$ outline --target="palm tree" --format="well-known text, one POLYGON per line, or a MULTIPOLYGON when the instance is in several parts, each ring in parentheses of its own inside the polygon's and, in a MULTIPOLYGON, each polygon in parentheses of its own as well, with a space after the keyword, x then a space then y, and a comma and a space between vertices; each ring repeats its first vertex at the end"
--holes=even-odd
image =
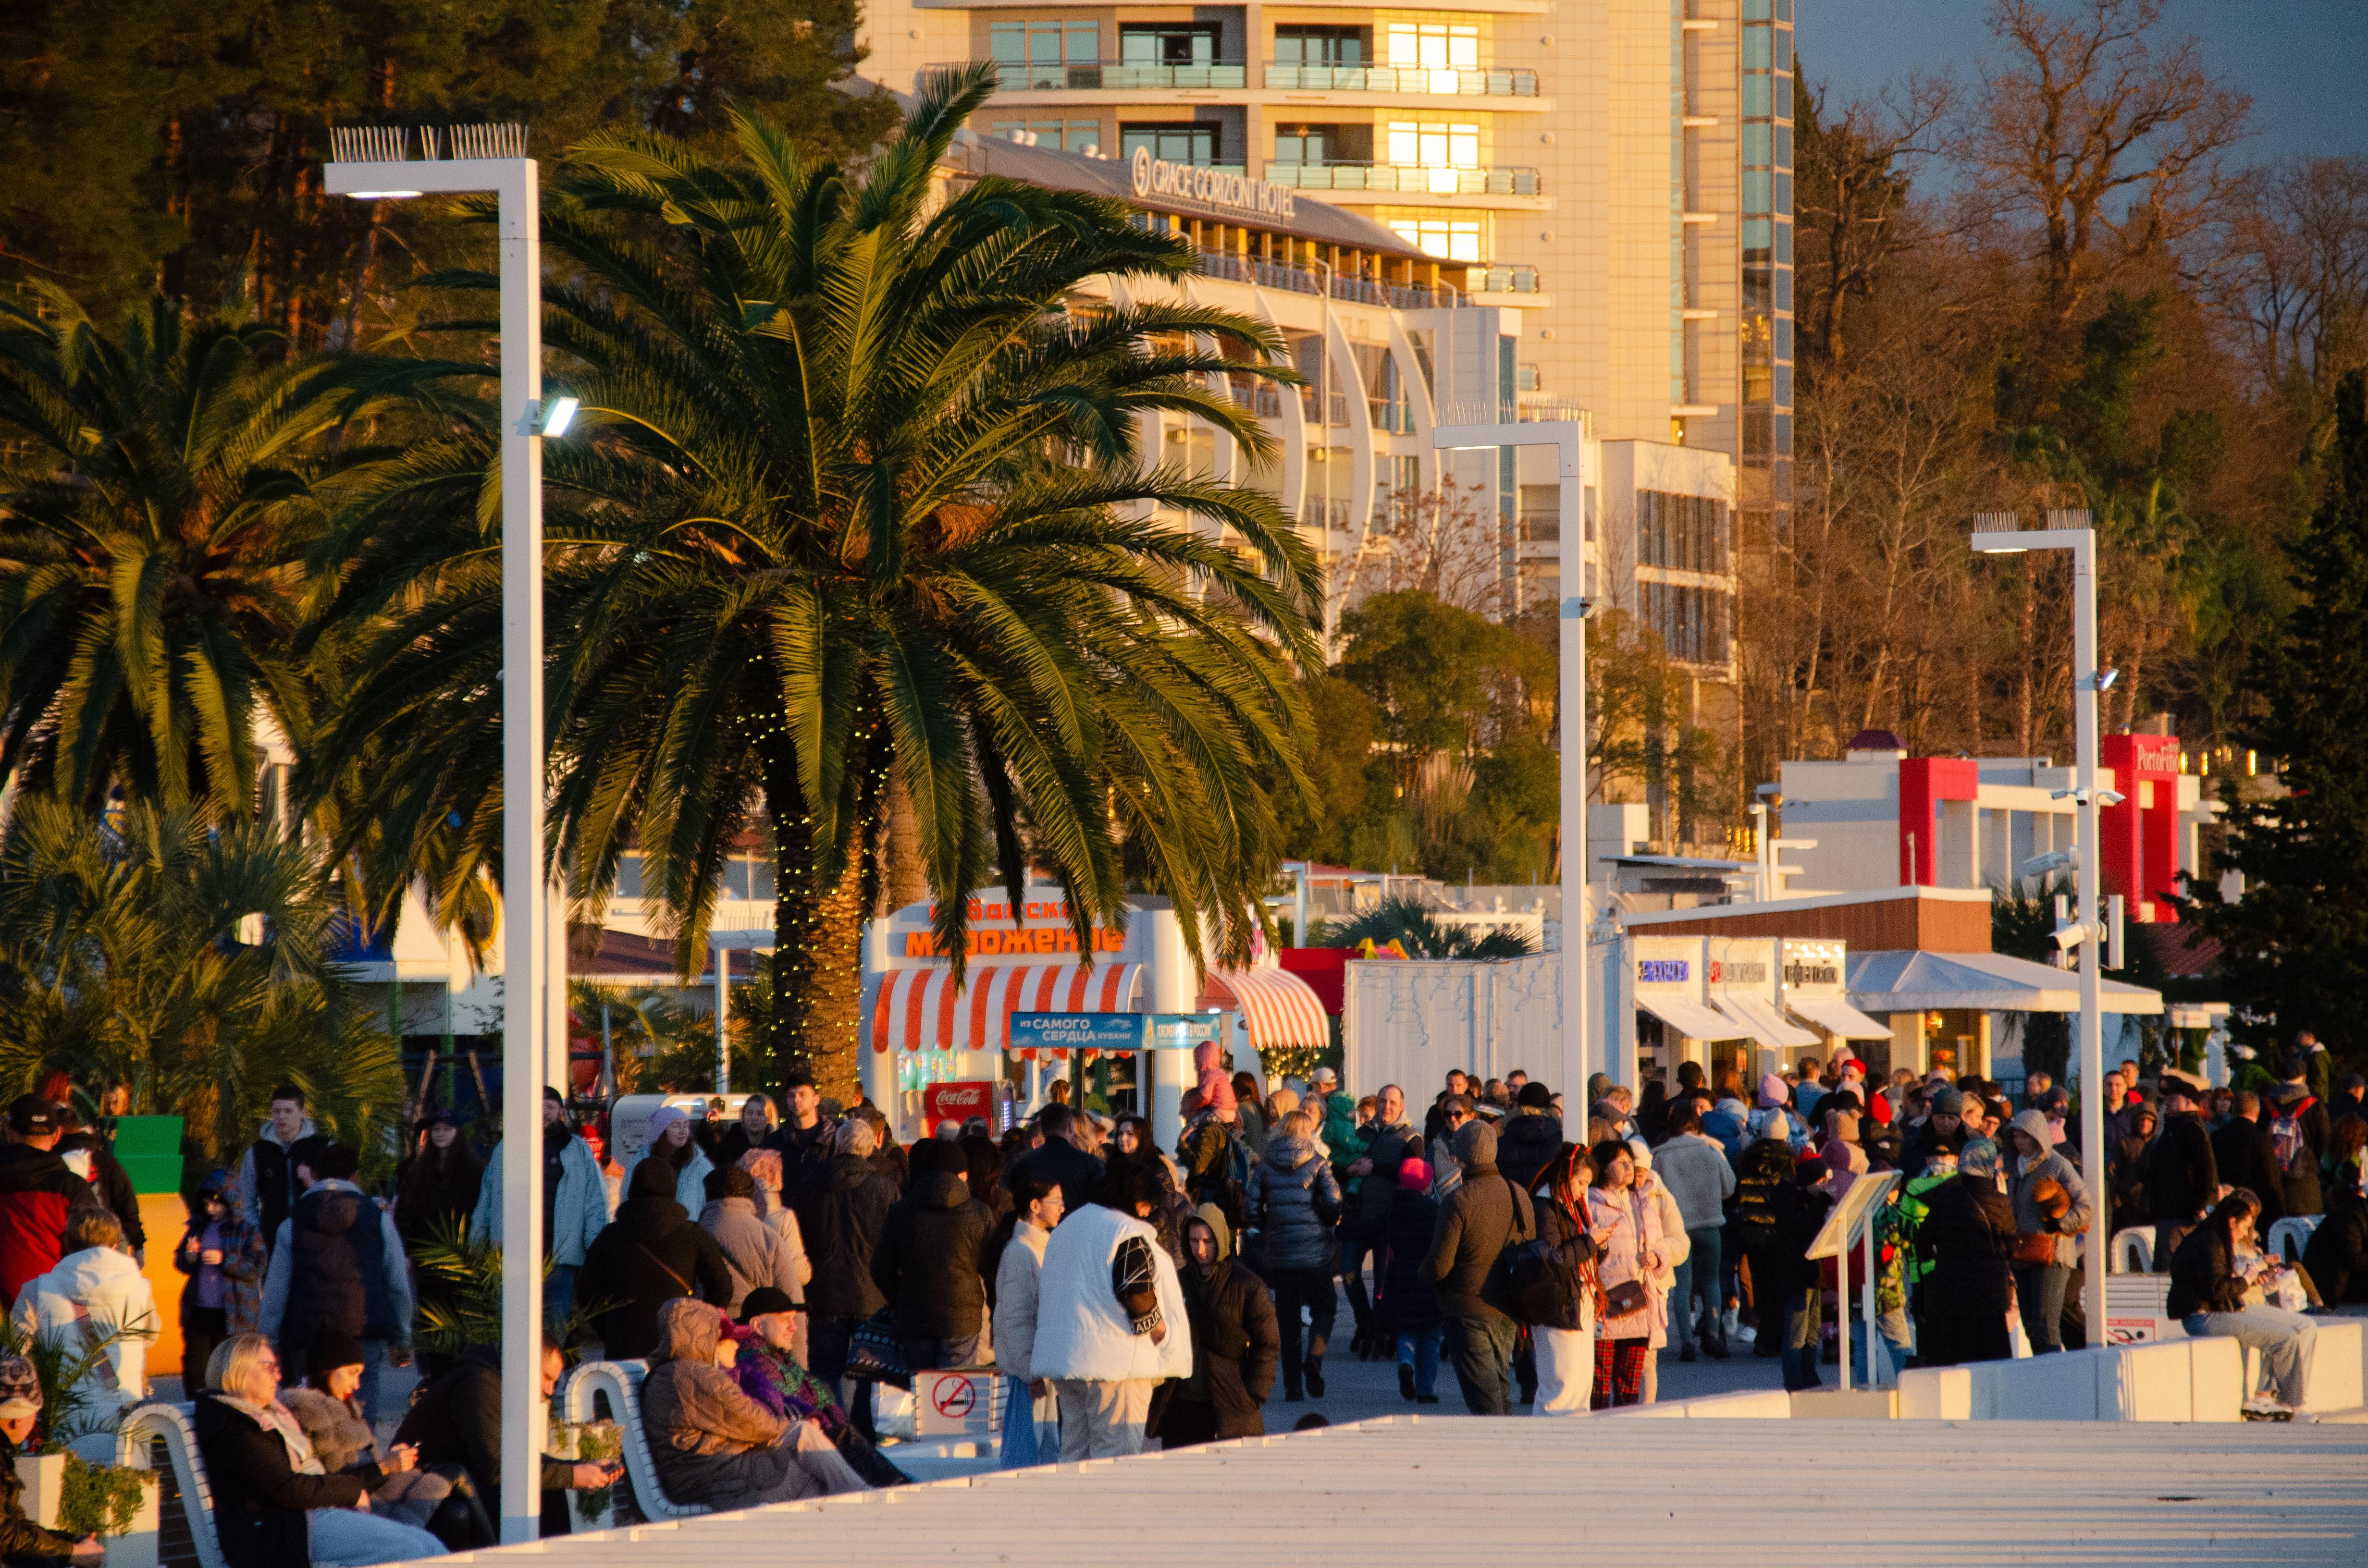
MULTIPOLYGON (((1319 665, 1320 568, 1272 497, 1143 463, 1137 420, 1162 410, 1202 419, 1257 453, 1270 441, 1216 386, 1229 370, 1284 378, 1273 333, 1233 313, 1174 304, 1072 308, 1096 276, 1170 279, 1193 270, 1191 249, 1112 201, 985 178, 937 203, 932 183, 956 129, 994 86, 987 70, 937 79, 902 129, 859 171, 803 159, 774 126, 740 119, 737 161, 720 164, 650 134, 605 136, 573 151, 543 233, 573 280, 547 290, 548 331, 591 438, 546 449, 553 517, 548 579, 554 848, 577 899, 598 902, 629 846, 643 855, 643 888, 677 921, 678 960, 697 967, 724 858, 766 833, 778 864, 771 1061, 809 1065, 834 1092, 852 1091, 860 941, 887 780, 905 780, 941 943, 960 965, 971 891, 994 875, 1019 898, 1032 866, 1062 883, 1077 932, 1122 921, 1130 883, 1173 899, 1196 957, 1245 954, 1281 841, 1275 802, 1307 792, 1298 756, 1309 731, 1293 673, 1319 665), (1250 363, 1220 354, 1224 340, 1255 346, 1250 363)), ((383 618, 322 765, 390 746, 373 819, 405 869, 432 864, 445 888, 482 873, 498 840, 498 573, 475 507, 487 451, 460 443, 418 463, 361 528, 336 618, 383 618)), ((435 280, 491 290, 484 275, 435 280)))
POLYGON ((172 809, 196 801, 223 820, 251 816, 265 725, 298 739, 306 726, 305 680, 289 645, 302 619, 305 551, 322 517, 322 486, 377 454, 325 440, 347 422, 392 411, 425 369, 382 374, 377 394, 357 394, 337 359, 290 360, 282 335, 228 315, 192 323, 162 298, 131 311, 119 337, 106 336, 65 294, 46 287, 34 298, 0 298, 0 424, 28 442, 30 453, 0 472, 0 771, 95 809, 113 788, 172 809))
POLYGON ((1527 936, 1504 928, 1481 931, 1440 921, 1433 909, 1412 898, 1392 897, 1342 923, 1325 923, 1316 931, 1315 941, 1332 948, 1353 947, 1369 938, 1378 946, 1399 940, 1409 958, 1475 960, 1520 958, 1536 951, 1527 936))
POLYGON ((159 809, 136 803, 102 817, 72 802, 36 795, 16 802, 0 849, 0 1085, 28 1086, 44 1071, 64 1067, 87 1082, 129 1084, 135 1111, 182 1113, 190 1135, 210 1157, 233 1157, 267 1113, 271 1088, 288 1081, 304 1086, 316 1121, 367 1154, 382 1144, 376 1132, 403 1091, 397 1052, 370 1004, 331 959, 343 915, 319 850, 261 824, 211 828, 195 807, 159 809))

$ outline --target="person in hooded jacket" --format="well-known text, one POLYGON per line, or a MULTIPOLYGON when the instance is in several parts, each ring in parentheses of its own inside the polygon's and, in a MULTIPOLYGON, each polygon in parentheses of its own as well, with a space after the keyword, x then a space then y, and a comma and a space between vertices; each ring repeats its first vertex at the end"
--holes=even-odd
POLYGON ((217 1171, 200 1182, 189 1224, 174 1255, 175 1268, 192 1278, 180 1292, 179 1313, 184 1349, 182 1374, 185 1392, 201 1388, 213 1346, 233 1335, 260 1332, 263 1282, 268 1256, 264 1241, 244 1219, 233 1175, 217 1171))
POLYGON ((2344 1173, 2351 1178, 2340 1186, 2329 1186, 2324 1218, 2310 1234, 2302 1257, 2303 1267, 2317 1288, 2327 1307, 2368 1301, 2368 1199, 2359 1184, 2359 1165, 2350 1165, 2344 1173))
POLYGON ((1333 1283, 1338 1247, 1334 1229, 1343 1200, 1330 1164, 1315 1151, 1313 1120, 1305 1111, 1292 1111, 1269 1134, 1267 1151, 1251 1173, 1245 1202, 1251 1222, 1260 1228, 1264 1273, 1273 1288, 1281 1337, 1281 1372, 1287 1403, 1326 1395, 1322 1362, 1336 1319, 1338 1300, 1333 1283), (1301 1313, 1308 1314, 1305 1354, 1301 1353, 1301 1313))
MULTIPOLYGON (((611 1201, 608 1179, 587 1142, 568 1124, 564 1099, 556 1089, 545 1085, 541 1139, 545 1255, 552 1264, 545 1280, 544 1305, 547 1319, 564 1322, 572 1311, 578 1274, 591 1245, 611 1221, 611 1201)), ((503 1145, 497 1142, 485 1169, 469 1233, 472 1242, 499 1244, 501 1238, 503 1145)))
POLYGON ((662 1491, 675 1504, 702 1505, 720 1512, 804 1498, 869 1490, 817 1422, 780 1415, 748 1396, 733 1372, 741 1346, 725 1333, 723 1313, 712 1304, 677 1297, 663 1305, 640 1399, 643 1421, 662 1491))
MULTIPOLYGON (((871 1274, 871 1257, 890 1210, 900 1199, 895 1182, 873 1168, 870 1158, 877 1147, 877 1133, 869 1119, 850 1114, 837 1124, 837 1153, 820 1178, 799 1192, 794 1199, 814 1271, 807 1289, 813 1371, 828 1381, 843 1378, 854 1331, 887 1303, 871 1274)), ((868 1439, 875 1437, 871 1383, 858 1380, 847 1403, 855 1428, 868 1439)))
POLYGON ((1755 1357, 1770 1359, 1782 1355, 1786 1291, 1795 1270, 1782 1255, 1783 1220, 1778 1194, 1793 1181, 1797 1160, 1788 1131, 1780 1122, 1772 1128, 1779 1135, 1752 1142, 1737 1166, 1733 1208, 1725 1237, 1749 1273, 1755 1357))
POLYGON ((1598 1267, 1610 1306, 1595 1328, 1595 1359, 1591 1407, 1598 1410, 1644 1403, 1644 1369, 1656 1330, 1666 1312, 1665 1254, 1670 1244, 1665 1234, 1661 1205, 1649 1188, 1639 1189, 1636 1158, 1629 1143, 1608 1140, 1590 1151, 1594 1184, 1588 1189, 1588 1230, 1596 1248, 1598 1267), (1635 1286, 1634 1303, 1624 1311, 1617 1295, 1622 1286, 1635 1286))
POLYGON ((615 1218, 588 1248, 577 1285, 580 1298, 600 1309, 594 1322, 610 1360, 645 1357, 658 1342, 660 1312, 666 1301, 691 1294, 719 1308, 731 1300, 734 1285, 730 1263, 712 1235, 694 1223, 676 1197, 676 1172, 667 1163, 644 1160, 636 1165, 615 1218))
POLYGON ((949 1141, 930 1138, 913 1149, 914 1175, 910 1190, 889 1208, 870 1263, 873 1281, 889 1305, 910 1369, 970 1367, 978 1363, 986 1304, 983 1251, 996 1221, 989 1209, 971 1196, 960 1148, 949 1141))
POLYGON ((2093 1206, 2077 1168, 2049 1143, 2046 1112, 2028 1108, 2012 1118, 2008 1134, 2015 1152, 2009 1171, 2009 1194, 2013 1205, 2019 1236, 2052 1237, 2047 1261, 2024 1261, 2020 1242, 2014 1271, 2018 1305, 2034 1355, 2063 1349, 2061 1323, 2068 1284, 2078 1260, 2078 1238, 2096 1221, 2093 1206))
POLYGON ((1950 1366, 2009 1358, 2012 1352, 2008 1323, 2012 1287, 2009 1259, 2016 1233, 2013 1205, 1998 1187, 1997 1146, 1987 1139, 1965 1140, 1956 1156, 1956 1175, 1918 1193, 1926 1211, 1914 1238, 1918 1254, 1930 1260, 1919 1292, 1918 1356, 1922 1366, 1950 1366))
POLYGON ((1386 1244, 1388 1214, 1399 1193, 1396 1171, 1417 1141, 1400 1085, 1385 1085, 1375 1097, 1375 1114, 1360 1131, 1361 1153, 1348 1167, 1357 1185, 1342 1226, 1339 1267, 1357 1326, 1351 1346, 1362 1359, 1389 1359, 1395 1352, 1395 1334, 1368 1299, 1364 1278, 1367 1258, 1374 1260, 1377 1285, 1381 1257, 1386 1244))
MULTIPOLYGON (((93 1362, 77 1386, 86 1412, 104 1421, 146 1398, 145 1354, 156 1320, 153 1289, 130 1254, 120 1224, 111 1211, 94 1204, 72 1211, 65 1228, 63 1257, 50 1271, 28 1281, 18 1293, 10 1317, 24 1343, 40 1335, 67 1340, 85 1321, 102 1336, 120 1331, 93 1362)), ((105 1435, 100 1452, 85 1456, 112 1462, 113 1437, 105 1435)))
POLYGON ((743 1301, 751 1290, 769 1286, 787 1293, 800 1288, 797 1262, 777 1232, 758 1217, 756 1201, 757 1181, 749 1171, 735 1164, 710 1173, 706 1182, 707 1198, 699 1222, 716 1241, 732 1272, 731 1298, 724 1304, 727 1315, 738 1318, 743 1301))
POLYGON ((378 1418, 380 1369, 390 1358, 398 1368, 409 1365, 414 1300, 404 1252, 393 1221, 354 1181, 360 1168, 358 1153, 343 1144, 330 1143, 319 1148, 310 1186, 283 1221, 266 1272, 261 1326, 292 1364, 302 1367, 315 1332, 333 1326, 363 1342, 369 1356, 360 1392, 364 1407, 373 1421, 378 1418))
POLYGON ((283 1084, 271 1091, 268 1120, 258 1129, 258 1136, 241 1156, 237 1187, 245 1205, 244 1219, 264 1237, 268 1247, 273 1246, 279 1226, 304 1188, 296 1176, 300 1161, 325 1142, 306 1113, 306 1098, 302 1087, 283 1084))
POLYGON ((1259 1278, 1232 1256, 1232 1233, 1221 1208, 1203 1203, 1183 1227, 1190 1262, 1179 1277, 1190 1331, 1192 1369, 1173 1392, 1156 1429, 1164 1450, 1203 1442, 1264 1435, 1261 1408, 1272 1387, 1281 1352, 1281 1338, 1271 1298, 1259 1278))
POLYGON ((1533 1207, 1525 1192, 1502 1177, 1496 1162, 1496 1132, 1483 1120, 1465 1121, 1455 1132, 1452 1150, 1463 1177, 1444 1201, 1425 1267, 1436 1285, 1445 1323, 1446 1341, 1465 1407, 1474 1415, 1510 1415, 1514 1351, 1519 1331, 1509 1285, 1499 1264, 1508 1247, 1525 1244, 1537 1235, 1533 1207))
POLYGON ((1377 1307, 1395 1335, 1395 1349, 1401 1398, 1422 1405, 1440 1403, 1435 1390, 1443 1336, 1443 1319, 1437 1285, 1426 1267, 1440 1206, 1429 1192, 1433 1172, 1418 1154, 1402 1157, 1395 1176, 1399 1193, 1386 1212, 1377 1307))

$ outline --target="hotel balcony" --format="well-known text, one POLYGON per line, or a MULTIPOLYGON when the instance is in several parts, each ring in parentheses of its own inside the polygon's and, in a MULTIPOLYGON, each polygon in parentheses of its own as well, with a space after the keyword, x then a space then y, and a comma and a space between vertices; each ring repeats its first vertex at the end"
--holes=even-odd
POLYGON ((1541 194, 1538 171, 1533 168, 1432 167, 1380 164, 1337 162, 1315 164, 1269 162, 1263 176, 1270 183, 1311 191, 1369 192, 1440 195, 1488 195, 1534 197, 1541 194))

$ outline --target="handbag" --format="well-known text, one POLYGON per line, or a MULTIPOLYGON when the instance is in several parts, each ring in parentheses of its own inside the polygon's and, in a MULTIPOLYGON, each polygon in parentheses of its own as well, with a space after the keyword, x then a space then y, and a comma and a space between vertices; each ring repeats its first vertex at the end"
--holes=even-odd
POLYGON ((1644 1310, 1648 1303, 1648 1294, 1641 1280, 1632 1279, 1605 1288, 1604 1298, 1608 1315, 1613 1317, 1624 1316, 1644 1310))
POLYGON ((844 1375, 851 1381, 882 1382, 910 1391, 913 1374, 906 1363, 902 1341, 894 1329, 891 1309, 884 1308, 858 1326, 849 1339, 844 1375))
POLYGON ((2021 1233, 2017 1235, 2010 1256, 2013 1262, 2025 1265, 2054 1265, 2056 1261, 2056 1235, 2046 1233, 2021 1233))

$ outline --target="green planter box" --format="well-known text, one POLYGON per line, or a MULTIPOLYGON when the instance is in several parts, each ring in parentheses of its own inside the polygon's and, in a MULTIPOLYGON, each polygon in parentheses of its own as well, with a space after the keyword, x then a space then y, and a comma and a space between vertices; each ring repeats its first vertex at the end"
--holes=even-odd
POLYGON ((180 1190, 183 1165, 180 1150, 185 1119, 163 1116, 126 1116, 117 1120, 113 1147, 115 1154, 129 1173, 137 1194, 175 1194, 180 1190))

